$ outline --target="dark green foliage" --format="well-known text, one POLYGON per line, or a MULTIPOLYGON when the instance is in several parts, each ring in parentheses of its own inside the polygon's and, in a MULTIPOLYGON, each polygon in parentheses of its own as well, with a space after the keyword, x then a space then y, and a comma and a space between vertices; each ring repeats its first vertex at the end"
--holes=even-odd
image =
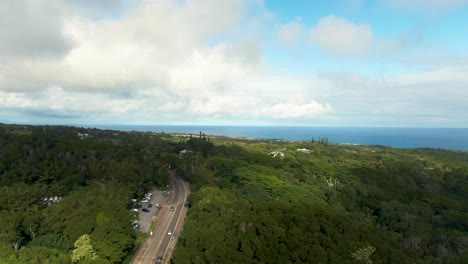
POLYGON ((167 151, 172 152, 172 148, 157 135, 140 133, 135 135, 113 131, 88 130, 78 128, 46 126, 41 127, 17 126, 2 126, 2 134, 0 138, 0 242, 0 263, 70 263, 73 243, 84 234, 88 234, 98 257, 96 261, 100 263, 122 263, 134 249, 135 234, 130 225, 131 220, 128 210, 129 199, 135 195, 140 196, 153 185, 167 185, 169 172, 163 158, 167 151), (43 198, 63 198, 58 202, 48 203, 43 198), (80 138, 77 133, 89 134, 80 138))
POLYGON ((32 263, 43 264, 63 264, 72 263, 69 254, 68 254, 56 249, 49 249, 51 248, 36 246, 38 247, 28 247, 21 249, 18 253, 10 255, 8 258, 0 259, 1 263, 10 264, 28 264, 32 263))
POLYGON ((189 150, 193 150, 193 151, 202 153, 202 155, 206 158, 211 151, 213 150, 214 146, 213 144, 200 136, 200 138, 192 138, 189 140, 186 143, 189 150))
POLYGON ((44 235, 43 235, 36 238, 31 241, 27 244, 27 247, 44 247, 48 248, 62 250, 60 251, 66 252, 70 251, 73 247, 73 241, 69 240, 65 238, 60 234, 49 233, 44 235))
POLYGON ((426 155, 424 150, 403 150, 347 146, 318 143, 307 143, 310 154, 292 151, 305 146, 284 143, 242 142, 234 145, 228 143, 216 147, 206 159, 200 158, 192 164, 191 171, 205 171, 204 175, 191 178, 192 184, 202 186, 190 196, 191 208, 178 246, 174 254, 176 263, 369 263, 449 263, 462 263, 467 250, 468 220, 467 195, 468 157, 466 153, 439 152, 432 150, 426 155), (286 153, 284 158, 267 156, 268 152, 282 150, 286 153))
POLYGON ((152 185, 166 186, 170 168, 190 181, 192 193, 189 198, 191 206, 174 254, 176 263, 372 263, 466 263, 468 254, 468 153, 439 150, 401 150, 381 147, 341 146, 328 143, 326 139, 316 142, 256 141, 207 137, 203 134, 181 139, 162 134, 111 131, 54 126, 0 126, 0 263, 70 263, 72 243, 85 234, 89 237, 96 263, 121 263, 129 260, 134 249, 136 236, 131 228, 127 205, 131 197, 139 197, 152 185), (38 198, 63 196, 62 202, 47 206, 38 198), (285 157, 272 157, 267 154, 273 151, 284 151, 285 157), (296 148, 308 148, 310 153, 295 152, 296 148), (91 135, 78 137, 77 133, 91 135))

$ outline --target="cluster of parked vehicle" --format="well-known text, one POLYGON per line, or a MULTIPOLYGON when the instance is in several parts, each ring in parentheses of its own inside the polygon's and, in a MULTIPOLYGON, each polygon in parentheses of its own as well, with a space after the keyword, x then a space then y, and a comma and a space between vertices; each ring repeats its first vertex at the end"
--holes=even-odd
POLYGON ((153 205, 150 201, 152 196, 152 192, 149 192, 144 195, 143 199, 139 202, 136 198, 132 198, 131 200, 130 211, 134 213, 134 219, 132 222, 132 226, 135 231, 139 231, 141 226, 138 222, 138 214, 140 207, 143 212, 149 213, 152 210, 150 210, 153 206, 153 205), (147 205, 143 208, 143 203, 147 203, 147 205))
POLYGON ((149 193, 147 193, 145 194, 143 200, 142 198, 141 203, 148 203, 150 201, 152 194, 150 191, 149 193))
POLYGON ((137 220, 136 220, 132 222, 132 226, 135 231, 139 231, 141 226, 140 225, 137 220))
POLYGON ((151 200, 152 193, 150 192, 145 194, 143 200, 142 198, 141 203, 148 203, 147 207, 142 209, 143 212, 148 212, 146 213, 150 212, 150 208, 152 208, 152 204, 148 202, 151 200))

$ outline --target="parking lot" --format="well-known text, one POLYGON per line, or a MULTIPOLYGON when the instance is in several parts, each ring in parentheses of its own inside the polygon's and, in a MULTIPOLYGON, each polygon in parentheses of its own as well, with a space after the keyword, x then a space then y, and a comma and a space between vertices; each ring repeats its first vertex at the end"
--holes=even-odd
POLYGON ((151 200, 147 203, 142 203, 142 207, 139 211, 139 217, 140 231, 143 232, 148 232, 150 228, 152 219, 159 210, 156 204, 161 203, 162 203, 163 199, 163 196, 161 191, 156 189, 151 191, 152 195, 151 200), (142 209, 146 208, 150 211, 145 213, 142 209), (152 204, 152 208, 148 208, 148 204, 152 204))

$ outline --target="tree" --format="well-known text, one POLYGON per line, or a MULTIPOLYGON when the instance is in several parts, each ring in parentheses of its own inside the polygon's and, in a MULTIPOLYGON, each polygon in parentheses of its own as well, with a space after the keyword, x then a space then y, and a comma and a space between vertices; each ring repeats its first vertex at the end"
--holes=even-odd
POLYGON ((84 260, 94 260, 98 257, 93 248, 92 243, 91 245, 91 240, 88 234, 85 234, 78 238, 74 244, 75 248, 72 252, 72 260, 73 262, 77 262, 83 259, 84 260))
POLYGON ((353 253, 351 253, 353 258, 366 264, 371 264, 373 263, 371 259, 370 258, 371 255, 375 252, 376 248, 372 246, 368 246, 368 247, 358 249, 353 253))
POLYGON ((65 239, 62 235, 58 234, 49 233, 41 236, 39 236, 27 244, 28 247, 43 247, 60 250, 64 252, 67 252, 74 247, 72 241, 65 239))

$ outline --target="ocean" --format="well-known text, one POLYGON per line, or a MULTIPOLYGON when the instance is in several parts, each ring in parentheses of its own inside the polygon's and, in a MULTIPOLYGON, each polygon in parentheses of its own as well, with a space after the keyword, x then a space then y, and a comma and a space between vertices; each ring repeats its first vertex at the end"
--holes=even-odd
POLYGON ((397 148, 439 148, 443 149, 468 151, 468 128, 375 128, 353 127, 292 127, 270 126, 194 126, 172 125, 90 125, 85 127, 92 127, 102 129, 106 129, 126 131, 141 131, 154 132, 177 133, 198 134, 201 132, 207 135, 213 135, 235 137, 242 137, 262 139, 278 139, 300 141, 323 138, 327 137, 329 142, 345 144, 382 145, 397 148))

